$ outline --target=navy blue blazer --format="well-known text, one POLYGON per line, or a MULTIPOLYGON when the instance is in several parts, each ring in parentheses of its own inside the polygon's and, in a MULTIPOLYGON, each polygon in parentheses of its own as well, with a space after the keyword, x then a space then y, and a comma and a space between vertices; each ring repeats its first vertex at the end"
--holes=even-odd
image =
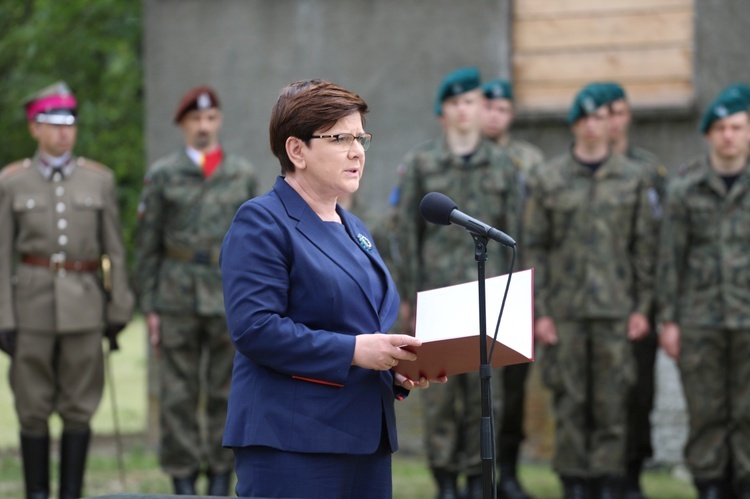
MULTIPOLYGON (((280 176, 272 190, 243 204, 238 211, 224 240, 220 259, 227 321, 236 352, 223 444, 226 448, 260 445, 287 451, 359 454, 371 454, 378 448, 384 418, 392 451, 398 449, 394 405, 396 390, 391 371, 377 371, 351 366, 356 335, 389 331, 396 319, 399 301, 395 286, 375 246, 369 251, 356 244, 346 245, 330 236, 330 228, 280 176), (366 273, 353 256, 356 250, 365 252, 374 266, 384 275, 387 286, 382 303, 375 303, 366 273)), ((355 243, 363 236, 372 242, 372 237, 361 220, 339 207, 338 211, 347 232, 355 243)))

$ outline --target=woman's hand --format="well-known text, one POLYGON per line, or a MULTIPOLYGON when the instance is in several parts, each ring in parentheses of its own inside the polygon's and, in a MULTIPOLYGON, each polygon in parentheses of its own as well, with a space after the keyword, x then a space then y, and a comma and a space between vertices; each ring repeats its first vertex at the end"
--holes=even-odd
POLYGON ((379 370, 388 370, 396 366, 400 360, 412 361, 417 359, 416 354, 402 348, 404 346, 410 346, 417 347, 421 345, 421 341, 411 336, 399 334, 387 334, 376 333, 372 334, 363 334, 356 336, 355 346, 352 365, 368 369, 379 370))
POLYGON ((399 373, 395 373, 394 377, 394 381, 397 386, 400 386, 408 390, 411 390, 416 388, 423 389, 428 388, 431 382, 439 383, 443 383, 447 382, 447 377, 443 376, 438 378, 429 380, 423 376, 417 381, 412 380, 399 373))

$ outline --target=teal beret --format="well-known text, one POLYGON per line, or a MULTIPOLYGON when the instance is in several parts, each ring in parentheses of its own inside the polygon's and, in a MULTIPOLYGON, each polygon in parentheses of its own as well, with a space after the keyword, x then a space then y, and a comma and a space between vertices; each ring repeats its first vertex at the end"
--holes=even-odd
POLYGON ((605 82, 601 84, 603 91, 606 95, 606 103, 608 104, 616 101, 622 99, 626 99, 626 94, 624 89, 619 83, 615 82, 605 82))
POLYGON ((567 120, 568 124, 572 124, 580 118, 586 116, 593 114, 598 108, 608 103, 607 98, 607 93, 605 87, 600 83, 590 83, 578 92, 567 115, 567 120))
POLYGON ((509 81, 501 79, 497 79, 486 83, 482 86, 482 90, 485 97, 489 99, 502 99, 513 100, 513 95, 512 86, 509 81))
POLYGON ((442 114, 442 103, 446 100, 454 96, 462 94, 480 87, 480 73, 477 67, 467 67, 458 69, 452 72, 445 77, 438 88, 435 104, 435 114, 439 116, 442 114))
POLYGON ((750 86, 746 84, 742 83, 733 83, 726 87, 721 93, 723 95, 735 95, 744 100, 750 105, 750 86))
POLYGON ((706 134, 713 123, 718 120, 722 119, 739 112, 747 111, 750 106, 750 102, 744 98, 739 91, 730 90, 724 89, 708 107, 705 111, 701 119, 699 129, 701 133, 706 134))

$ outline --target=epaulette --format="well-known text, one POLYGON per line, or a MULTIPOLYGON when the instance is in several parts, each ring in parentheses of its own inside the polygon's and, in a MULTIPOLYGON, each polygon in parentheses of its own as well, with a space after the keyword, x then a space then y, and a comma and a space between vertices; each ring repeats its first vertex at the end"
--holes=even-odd
POLYGON ((0 170, 0 180, 4 180, 14 175, 23 171, 27 168, 31 166, 32 163, 30 158, 25 158, 25 159, 13 162, 9 164, 0 170))
POLYGON ((102 164, 87 158, 81 157, 80 156, 76 158, 76 166, 84 168, 98 172, 105 175, 111 175, 111 170, 102 164))

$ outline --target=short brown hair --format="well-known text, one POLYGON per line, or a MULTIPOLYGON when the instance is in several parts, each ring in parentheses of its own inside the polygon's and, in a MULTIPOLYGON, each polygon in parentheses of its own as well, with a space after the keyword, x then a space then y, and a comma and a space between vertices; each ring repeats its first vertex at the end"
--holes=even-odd
POLYGON ((294 171, 295 167, 286 153, 286 142, 289 137, 295 137, 304 141, 308 146, 312 135, 319 131, 326 131, 333 127, 338 120, 359 111, 364 126, 364 116, 368 111, 368 106, 360 96, 333 83, 319 79, 296 81, 282 90, 272 110, 269 127, 271 151, 279 159, 282 175, 294 171))

